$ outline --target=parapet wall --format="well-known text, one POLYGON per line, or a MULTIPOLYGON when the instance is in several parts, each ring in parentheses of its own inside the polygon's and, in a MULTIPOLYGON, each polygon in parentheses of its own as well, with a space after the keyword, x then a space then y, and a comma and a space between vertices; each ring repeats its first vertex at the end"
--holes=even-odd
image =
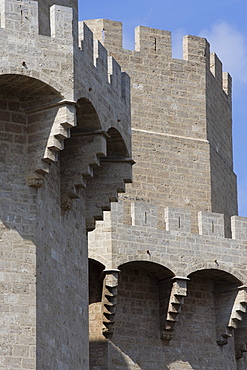
POLYGON ((203 211, 198 213, 198 234, 191 233, 191 214, 190 210, 167 207, 162 212, 158 206, 133 201, 129 212, 124 202, 120 201, 111 205, 111 213, 105 212, 104 222, 96 222, 96 229, 89 236, 89 258, 97 260, 108 268, 117 268, 126 262, 143 261, 154 262, 171 270, 175 276, 186 276, 195 271, 206 269, 215 269, 228 272, 246 284, 247 280, 245 269, 245 259, 244 252, 247 246, 247 218, 236 216, 231 218, 232 238, 225 238, 224 221, 224 215, 203 211))
MULTIPOLYGON (((172 58, 171 32, 142 26, 135 27, 135 52, 122 48, 122 41, 123 37, 122 30, 122 23, 105 19, 98 19, 94 20, 85 20, 85 22, 94 34, 94 37, 100 41, 112 54, 116 53, 123 52, 138 56, 144 54, 150 58, 159 58, 160 63, 160 56, 165 61, 173 59, 174 64, 178 63, 178 69, 180 60, 172 58)), ((225 72, 222 72, 222 63, 214 52, 210 53, 210 46, 206 39, 199 37, 188 35, 183 38, 183 60, 191 62, 201 62, 205 63, 207 68, 211 71, 218 83, 229 97, 231 97, 231 78, 229 74, 225 72)))
MULTIPOLYGON (((191 214, 190 210, 169 207, 165 207, 164 212, 163 225, 166 231, 175 231, 183 233, 191 233, 191 214)), ((158 207, 147 204, 136 202, 131 204, 131 212, 132 226, 156 227, 161 227, 162 222, 158 213, 158 207)), ((224 214, 202 211, 198 213, 198 225, 199 235, 206 236, 210 236, 222 238, 225 237, 224 214)), ((247 217, 232 216, 231 223, 232 239, 247 241, 247 217)))

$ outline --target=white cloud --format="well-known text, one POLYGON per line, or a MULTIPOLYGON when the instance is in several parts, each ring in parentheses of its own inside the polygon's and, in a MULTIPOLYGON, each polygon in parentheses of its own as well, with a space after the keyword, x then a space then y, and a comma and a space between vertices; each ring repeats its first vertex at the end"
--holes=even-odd
POLYGON ((210 45, 210 50, 216 53, 222 62, 223 64, 223 70, 230 73, 234 80, 234 82, 241 83, 247 83, 247 39, 244 35, 231 25, 227 23, 222 21, 215 24, 209 29, 204 29, 201 31, 199 36, 204 37, 209 41, 210 45))

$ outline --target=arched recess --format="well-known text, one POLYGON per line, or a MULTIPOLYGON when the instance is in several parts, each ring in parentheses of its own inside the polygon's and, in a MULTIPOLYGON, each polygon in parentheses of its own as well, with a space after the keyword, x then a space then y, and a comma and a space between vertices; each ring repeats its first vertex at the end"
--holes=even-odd
POLYGON ((120 272, 118 291, 118 300, 115 324, 115 330, 113 338, 114 342, 121 341, 127 341, 135 343, 138 342, 143 344, 153 340, 156 344, 160 344, 161 328, 166 319, 167 309, 172 286, 172 279, 175 275, 172 271, 165 267, 156 263, 144 261, 132 261, 119 266, 120 272))
MULTIPOLYGON (((162 347, 162 343, 160 337, 160 325, 163 319, 161 316, 167 314, 163 303, 168 302, 172 284, 173 272, 160 264, 144 261, 133 261, 123 264, 114 270, 105 270, 105 275, 107 272, 110 279, 111 274, 117 274, 118 278, 118 285, 114 287, 115 291, 105 289, 106 297, 102 296, 102 303, 104 331, 100 341, 103 349, 103 343, 109 343, 105 347, 105 356, 104 363, 112 363, 116 364, 116 353, 115 349, 117 348, 118 354, 117 362, 118 366, 126 368, 126 355, 130 357, 134 364, 138 358, 145 358, 145 346, 151 343, 154 346, 162 347), (112 293, 116 306, 108 306, 112 302, 108 292, 112 293), (135 348, 135 352, 134 357, 130 348, 135 348), (104 342, 104 336, 108 337, 108 342, 104 342)), ((102 351, 95 351, 91 355, 92 364, 100 364, 102 351)))
POLYGON ((64 142, 64 150, 60 154, 61 191, 61 205, 64 210, 68 209, 72 206, 71 199, 78 198, 80 189, 86 188, 86 180, 93 176, 93 169, 100 164, 98 158, 107 154, 106 146, 106 134, 102 129, 98 115, 92 103, 87 98, 80 98, 76 105, 76 126, 70 129, 70 137, 64 142))
POLYGON ((35 78, 23 75, 17 74, 4 74, 0 76, 0 87, 1 95, 12 97, 18 97, 22 102, 27 102, 26 109, 34 107, 34 104, 39 103, 39 99, 45 100, 51 102, 52 98, 54 103, 56 97, 61 98, 61 94, 55 89, 51 86, 40 80, 35 78))
POLYGON ((64 149, 60 154, 61 176, 61 206, 63 210, 67 210, 71 208, 72 204, 72 199, 80 197, 80 192, 83 191, 86 211, 86 225, 88 231, 93 230, 95 225, 95 220, 103 219, 103 210, 110 210, 110 202, 117 201, 117 192, 125 192, 125 183, 131 181, 131 168, 133 161, 129 158, 129 154, 125 143, 119 132, 112 126, 106 133, 102 128, 97 112, 91 102, 85 98, 80 98, 76 105, 76 118, 77 122, 76 127, 70 129, 70 138, 66 140, 64 149))
POLYGON ((102 292, 103 271, 106 268, 103 264, 98 261, 89 258, 88 264, 89 278, 89 305, 94 303, 101 302, 102 292))
MULTIPOLYGON (((48 138, 51 132, 57 111, 57 104, 61 101, 62 97, 60 93, 53 88, 42 81, 35 78, 16 74, 5 74, 0 76, 0 126, 1 136, 0 141, 9 146, 9 149, 5 148, 5 152, 18 153, 18 160, 15 164, 22 168, 22 173, 25 178, 30 173, 40 169, 42 166, 42 162, 47 144, 48 138)), ((31 186, 35 186, 35 183, 30 183, 31 186)))
POLYGON ((118 130, 112 127, 106 132, 108 133, 107 144, 107 157, 112 158, 118 159, 125 158, 129 158, 129 154, 125 143, 123 139, 118 130))
POLYGON ((104 275, 103 273, 105 266, 99 262, 90 258, 88 263, 89 279, 89 333, 90 339, 96 340, 102 333, 102 321, 101 306, 102 290, 102 286, 104 275))
POLYGON ((222 346, 233 340, 233 329, 238 326, 238 321, 241 321, 244 310, 241 312, 241 306, 244 297, 242 289, 242 283, 239 279, 228 272, 217 269, 206 269, 195 271, 188 275, 189 280, 188 285, 188 293, 183 307, 184 315, 190 311, 190 322, 184 322, 185 327, 191 332, 196 325, 201 327, 201 334, 200 338, 195 339, 195 333, 190 333, 194 341, 200 341, 200 344, 205 343, 217 344, 222 346))
POLYGON ((99 262, 93 259, 89 259, 88 265, 89 277, 89 357, 90 367, 94 367, 93 366, 95 362, 96 354, 100 364, 104 359, 104 354, 105 346, 101 341, 105 339, 102 334, 102 302, 102 287, 104 277, 104 273, 103 273, 105 266, 99 262), (102 346, 103 348, 103 355, 102 352, 102 346))

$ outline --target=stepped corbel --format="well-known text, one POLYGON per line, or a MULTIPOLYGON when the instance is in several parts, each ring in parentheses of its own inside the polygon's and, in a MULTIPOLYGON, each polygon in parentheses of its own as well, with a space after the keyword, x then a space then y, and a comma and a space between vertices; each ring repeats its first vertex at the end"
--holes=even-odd
POLYGON ((102 300, 102 307, 103 325, 102 332, 105 337, 108 337, 112 335, 114 331, 115 315, 116 311, 117 297, 117 293, 119 277, 120 270, 116 269, 106 269, 103 271, 105 275, 103 283, 102 300))
POLYGON ((107 211, 110 210, 110 203, 118 201, 118 193, 125 191, 125 183, 131 183, 133 159, 127 158, 113 158, 105 157, 100 159, 100 166, 94 170, 94 177, 87 180, 87 187, 85 191, 86 201, 86 227, 89 232, 95 228, 95 220, 103 220, 103 211, 107 211))
POLYGON ((166 316, 165 321, 161 329, 161 339, 168 343, 172 339, 172 335, 174 328, 175 324, 178 320, 178 315, 181 310, 181 306, 184 302, 184 297, 187 296, 187 282, 191 279, 184 277, 172 277, 172 285, 169 298, 168 307, 166 312, 166 316))
MULTIPOLYGON (((65 149, 60 155, 61 167, 61 187, 63 198, 71 199, 78 198, 78 189, 86 188, 87 184, 86 183, 89 178, 93 177, 93 173, 95 168, 101 164, 99 158, 106 155, 107 147, 106 141, 109 136, 104 130, 84 130, 80 128, 74 128, 71 138, 67 141, 65 149)), ((61 207, 63 203, 61 199, 61 207)))
POLYGON ((28 175, 27 182, 28 186, 39 187, 43 185, 39 179, 44 175, 49 172, 51 163, 58 161, 58 152, 63 150, 64 146, 64 140, 70 137, 70 128, 74 127, 76 123, 76 113, 75 102, 73 101, 59 100, 61 101, 49 103, 39 106, 30 108, 26 112, 29 118, 30 123, 29 124, 29 167, 31 171, 30 175, 28 175), (38 177, 38 175, 33 176, 34 172, 43 175, 38 177))
MULTIPOLYGON (((247 286, 241 286, 237 288, 237 295, 233 290, 234 298, 232 308, 227 326, 224 331, 222 329, 220 335, 217 340, 217 344, 221 346, 226 345, 228 342, 228 338, 232 336, 232 333, 233 329, 237 329, 239 324, 243 319, 243 315, 246 313, 247 309, 247 286)), ((227 296, 229 302, 230 297, 227 296)), ((245 343, 244 348, 247 347, 245 343)), ((219 328, 218 331, 219 333, 219 328)))

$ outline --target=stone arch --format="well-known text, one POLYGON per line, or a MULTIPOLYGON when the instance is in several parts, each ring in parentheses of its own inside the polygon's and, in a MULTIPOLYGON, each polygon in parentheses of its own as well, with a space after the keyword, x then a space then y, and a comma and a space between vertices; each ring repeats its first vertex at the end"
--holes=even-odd
POLYGON ((211 272, 215 275, 217 271, 222 272, 223 275, 227 276, 228 273, 230 279, 230 275, 231 276, 239 282, 239 285, 242 285, 244 283, 244 279, 241 273, 236 269, 231 267, 227 264, 221 262, 219 263, 216 259, 214 263, 215 265, 216 266, 212 266, 212 262, 204 262, 193 265, 188 266, 186 270, 186 274, 188 277, 192 274, 201 271, 206 271, 211 272), (218 262, 219 266, 217 264, 218 262))
POLYGON ((154 277, 157 281, 161 281, 165 280, 170 279, 176 275, 168 268, 158 263, 156 263, 152 261, 134 260, 136 261, 130 261, 123 263, 117 267, 120 269, 120 272, 123 267, 130 267, 134 269, 136 268, 140 268, 146 271, 150 274, 154 276, 154 277))
POLYGON ((96 260, 89 258, 88 262, 88 266, 89 286, 89 305, 92 303, 101 302, 102 289, 103 273, 105 267, 103 264, 96 260))
MULTIPOLYGON (((163 263, 162 259, 158 256, 152 255, 152 260, 150 261, 147 257, 146 261, 140 254, 140 256, 136 255, 135 251, 133 249, 133 255, 130 254, 126 255, 123 254, 117 258, 114 262, 114 267, 116 268, 120 268, 120 266, 125 265, 125 264, 134 262, 139 263, 150 263, 154 265, 155 266, 161 266, 171 272, 171 277, 175 276, 177 274, 174 272, 174 264, 173 264, 168 261, 167 260, 163 263)), ((150 252, 147 249, 146 253, 148 258, 150 252)))
POLYGON ((27 97, 29 99, 32 97, 39 96, 39 97, 43 96, 56 97, 54 96, 62 97, 60 93, 54 87, 39 79, 21 74, 16 74, 10 73, 12 74, 4 74, 0 75, 0 87, 1 91, 8 91, 8 93, 12 95, 15 94, 22 98, 24 101, 27 97))
POLYGON ((112 343, 119 348, 119 352, 128 355, 133 363, 139 363, 140 359, 145 358, 145 347, 151 345, 157 346, 162 348, 161 333, 161 323, 166 313, 164 302, 169 297, 171 288, 171 281, 174 274, 171 270, 165 267, 160 264, 148 261, 129 261, 118 266, 120 271, 119 279, 117 303, 115 318, 115 326, 114 333, 111 339, 112 343), (130 351, 131 346, 136 348, 135 353, 130 351))
MULTIPOLYGON (((11 73, 0 75, 0 97, 2 104, 5 109, 5 115, 1 114, 3 120, 9 120, 10 124, 5 123, 5 128, 9 133, 13 128, 14 142, 25 145, 28 159, 27 170, 22 172, 28 177, 28 185, 38 187, 42 184, 42 180, 38 180, 37 172, 44 173, 49 172, 49 167, 46 162, 50 163, 56 159, 55 151, 62 149, 61 128, 57 119, 59 108, 63 99, 61 92, 51 85, 35 77, 32 77, 25 74, 11 73), (60 140, 55 136, 60 134, 60 140), (22 123, 22 130, 20 125, 22 123)), ((41 76, 37 73, 36 76, 41 76)))
POLYGON ((82 96, 77 102, 76 107, 76 126, 70 129, 70 138, 65 141, 64 149, 60 154, 61 192, 61 206, 63 210, 67 210, 71 208, 73 198, 80 198, 80 192, 83 191, 86 199, 86 223, 88 231, 93 230, 95 225, 95 220, 103 219, 103 210, 110 210, 110 202, 117 201, 117 192, 125 192, 125 183, 131 181, 131 168, 133 161, 128 158, 128 153, 126 145, 120 133, 116 129, 112 127, 106 133, 102 128, 99 116, 94 106, 90 100, 82 96))
POLYGON ((76 127, 72 129, 72 134, 83 133, 90 131, 90 132, 94 130, 101 130, 102 128, 98 114, 94 106, 90 100, 84 97, 82 97, 77 101, 76 108, 76 115, 77 123, 76 127))
POLYGON ((70 128, 70 134, 64 143, 64 150, 60 152, 61 195, 61 205, 64 210, 71 208, 71 199, 80 197, 79 196, 80 189, 86 188, 86 180, 93 176, 93 172, 94 168, 100 165, 99 158, 106 155, 106 134, 102 129, 99 117, 92 103, 88 99, 81 97, 76 104, 76 119, 75 126, 70 128))
POLYGON ((199 276, 203 278, 208 277, 217 283, 227 283, 238 286, 242 285, 242 281, 229 272, 221 269, 207 268, 203 269, 202 269, 191 272, 188 276, 188 278, 190 278, 194 276, 199 276))
POLYGON ((126 158, 130 157, 128 152, 127 147, 121 135, 118 130, 113 127, 111 127, 107 132, 109 136, 107 139, 107 157, 118 159, 117 158, 126 158))
MULTIPOLYGON (((28 177, 31 173, 42 167, 42 161, 47 143, 55 118, 57 111, 57 105, 62 99, 60 92, 53 87, 38 79, 28 76, 15 73, 0 74, 0 128, 1 136, 0 141, 2 149, 7 153, 18 153, 18 161, 13 161, 11 165, 17 169, 13 173, 13 177, 9 176, 8 181, 14 185, 17 179, 16 172, 22 178, 21 181, 23 187, 22 191, 26 193, 26 177, 28 180, 28 185, 39 187, 42 183, 42 179, 38 179, 37 175, 28 177)), ((11 156, 5 155, 2 160, 2 168, 5 173, 4 166, 11 160, 11 156)))
POLYGON ((12 67, 5 67, 4 74, 0 74, 0 85, 1 89, 8 87, 12 91, 16 92, 15 87, 20 91, 24 92, 32 90, 36 95, 46 95, 50 96, 55 95, 59 95, 63 98, 66 98, 62 92, 63 88, 58 82, 58 80, 52 80, 49 74, 44 74, 40 71, 26 69, 27 67, 24 61, 21 67, 17 67, 14 71, 12 67))
MULTIPOLYGON (((221 346, 228 343, 228 338, 232 336, 232 330, 236 324, 235 320, 241 320, 239 310, 241 311, 239 303, 241 303, 242 297, 242 282, 240 279, 229 272, 222 269, 213 268, 205 263, 204 268, 200 268, 191 272, 188 276, 189 280, 188 285, 187 295, 183 309, 186 312, 191 312, 191 308, 193 305, 193 312, 191 315, 191 323, 189 324, 193 329, 193 321, 200 322, 202 330, 202 339, 204 342, 208 342, 212 345, 216 343, 221 346), (205 316, 207 316, 207 321, 204 320, 205 316)), ((185 327, 189 323, 184 322, 185 327)))

